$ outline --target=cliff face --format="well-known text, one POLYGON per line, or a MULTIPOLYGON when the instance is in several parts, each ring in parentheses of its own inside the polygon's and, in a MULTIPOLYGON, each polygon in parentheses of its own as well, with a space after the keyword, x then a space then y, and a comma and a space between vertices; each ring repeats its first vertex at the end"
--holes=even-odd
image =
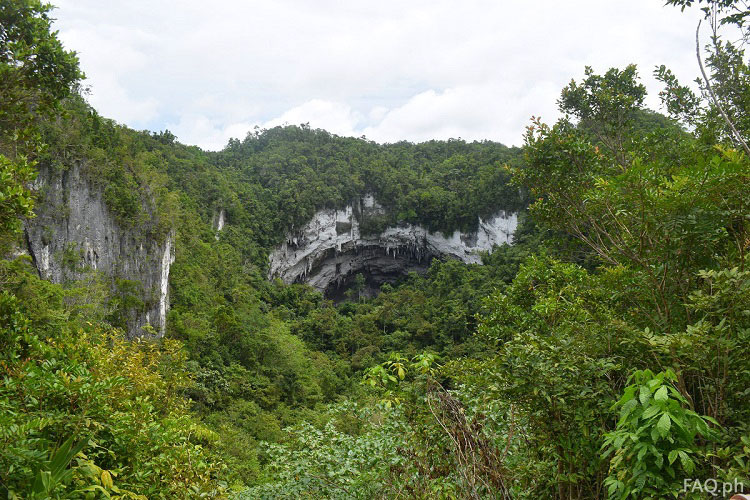
POLYGON ((369 285, 375 288, 399 275, 414 271, 424 271, 433 257, 457 258, 467 263, 481 263, 480 251, 492 251, 493 246, 511 242, 518 223, 517 214, 501 212, 485 221, 480 218, 477 231, 469 233, 455 232, 447 236, 440 232, 433 233, 421 226, 411 224, 387 228, 375 234, 363 234, 362 226, 367 220, 384 214, 383 208, 369 195, 341 210, 321 210, 300 230, 288 235, 286 241, 270 254, 270 277, 280 277, 285 283, 304 282, 331 296, 357 273, 366 274, 369 285))
POLYGON ((93 185, 82 173, 81 164, 77 163, 62 172, 55 172, 48 168, 42 168, 35 184, 39 197, 36 207, 37 216, 26 223, 25 234, 28 250, 41 276, 56 283, 79 279, 92 270, 102 272, 111 277, 115 288, 125 280, 132 282, 129 292, 136 296, 139 303, 126 313, 128 334, 132 337, 144 335, 143 327, 150 324, 159 336, 163 335, 169 303, 168 283, 170 267, 174 260, 174 236, 171 232, 161 242, 146 236, 151 226, 151 221, 144 226, 127 229, 120 227, 104 201, 102 189, 93 185))

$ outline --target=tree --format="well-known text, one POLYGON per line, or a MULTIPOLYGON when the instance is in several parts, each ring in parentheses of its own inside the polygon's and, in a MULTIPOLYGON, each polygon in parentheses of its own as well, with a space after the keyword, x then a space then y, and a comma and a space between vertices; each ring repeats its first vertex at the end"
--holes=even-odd
POLYGON ((575 117, 583 128, 593 134, 597 141, 607 148, 621 165, 627 165, 629 160, 625 153, 627 134, 634 123, 638 111, 641 107, 646 93, 645 86, 638 82, 636 65, 631 64, 623 70, 612 68, 603 75, 596 75, 591 67, 586 67, 585 72, 586 78, 579 84, 574 80, 564 89, 558 102, 560 108, 566 115, 575 117))
MULTIPOLYGON (((749 273, 745 270, 750 230, 747 189, 750 166, 747 155, 724 134, 711 136, 711 127, 718 123, 711 101, 705 101, 706 116, 684 108, 685 115, 697 123, 694 136, 666 122, 641 130, 633 124, 643 116, 637 98, 639 85, 634 72, 614 85, 611 77, 629 74, 615 69, 600 77, 588 70, 583 84, 572 83, 563 92, 561 108, 579 121, 565 119, 550 127, 536 120, 527 133, 524 166, 515 170, 517 182, 529 189, 537 201, 530 207, 532 217, 549 228, 569 233, 596 254, 600 262, 594 287, 600 305, 611 306, 611 326, 620 329, 609 344, 615 348, 614 361, 627 361, 627 367, 668 373, 675 401, 666 418, 645 407, 645 393, 640 401, 649 420, 641 422, 640 412, 608 435, 607 443, 612 474, 608 483, 611 496, 624 497, 643 488, 644 479, 663 498, 679 486, 675 473, 706 477, 727 474, 728 462, 707 460, 708 450, 704 437, 667 435, 667 418, 675 417, 674 426, 691 425, 698 413, 721 425, 718 439, 727 457, 739 450, 749 407, 740 400, 748 385, 747 350, 749 273), (645 458, 641 451, 653 444, 658 450, 645 458), (662 462, 671 465, 680 456, 682 468, 661 466, 662 462), (610 148, 607 138, 621 136, 610 148), (666 436, 669 446, 660 442, 666 436), (630 458, 637 457, 638 468, 630 458)), ((568 297, 556 292, 552 305, 529 304, 522 299, 541 289, 544 279, 538 278, 518 288, 519 296, 499 295, 491 308, 492 331, 501 342, 500 359, 516 362, 525 359, 519 354, 507 355, 520 328, 513 328, 515 318, 561 317, 573 313, 585 295, 568 297), (505 324, 512 330, 498 338, 505 324)), ((538 336, 547 335, 559 342, 567 332, 558 324, 548 330, 527 320, 522 326, 530 333, 521 346, 539 350, 538 336)), ((750 97, 749 86, 723 86, 739 124, 745 116, 741 104, 750 97)), ((594 327, 608 323, 598 320, 574 329, 590 339, 601 338, 594 327)), ((565 394, 565 402, 580 412, 590 404, 585 394, 580 402, 565 394)), ((586 367, 588 359, 602 361, 605 357, 587 354, 585 359, 571 363, 577 371, 586 367)), ((542 365, 557 367, 560 360, 550 355, 554 363, 530 363, 538 374, 542 365)), ((592 341, 581 340, 570 344, 580 353, 592 341)), ((616 384, 628 373, 620 372, 607 378, 616 384)), ((579 384, 589 390, 594 383, 583 381, 579 384)), ((532 408, 544 408, 544 401, 538 401, 532 408)), ((602 417, 594 408, 592 421, 602 417)), ((545 373, 541 380, 555 380, 545 373)), ((562 418, 562 423, 581 419, 562 418)), ((550 350, 557 357, 562 349, 550 350)), ((565 435, 557 429, 552 436, 565 435)))
MULTIPOLYGON (((750 106, 750 70, 745 62, 743 46, 750 41, 750 3, 740 0, 707 0, 701 10, 711 30, 710 42, 706 47, 708 54, 704 61, 700 37, 702 20, 696 28, 696 54, 701 76, 696 81, 700 89, 700 95, 696 96, 690 88, 679 83, 673 73, 663 65, 655 70, 655 77, 666 85, 660 96, 664 106, 672 116, 695 128, 699 135, 708 143, 721 141, 742 148, 746 155, 750 156, 750 116, 747 111, 750 106), (741 41, 730 42, 722 38, 721 27, 732 26, 740 29, 741 41)), ((669 0, 667 4, 679 6, 683 9, 692 5, 695 0, 669 0)), ((703 4, 703 0, 698 0, 698 4, 703 4)))
MULTIPOLYGON (((747 22, 750 18, 750 2, 743 0, 704 0, 698 0, 697 3, 703 5, 702 9, 707 19, 712 19, 712 26, 721 25, 735 25, 743 31, 744 40, 748 42, 748 30, 750 27, 747 22)), ((682 10, 695 4, 695 0, 667 0, 666 5, 679 6, 682 10)))
POLYGON ((668 494, 676 498, 682 496, 684 484, 680 477, 688 477, 695 472, 694 457, 700 453, 696 441, 699 436, 710 437, 712 419, 700 416, 695 412, 685 408, 687 401, 673 384, 677 376, 669 369, 656 375, 649 370, 637 370, 630 378, 632 384, 625 388, 623 395, 614 407, 620 410, 620 417, 616 429, 606 435, 603 447, 605 456, 611 456, 610 475, 606 481, 610 498, 625 499, 632 497, 655 498, 668 494))
POLYGON ((40 118, 47 116, 59 109, 59 105, 64 98, 70 95, 78 81, 83 77, 75 53, 64 49, 55 32, 51 31, 52 19, 48 16, 53 6, 36 0, 8 0, 0 3, 0 182, 0 235, 18 227, 18 217, 32 216, 33 202, 27 185, 34 177, 34 159, 41 147, 38 127, 40 118))

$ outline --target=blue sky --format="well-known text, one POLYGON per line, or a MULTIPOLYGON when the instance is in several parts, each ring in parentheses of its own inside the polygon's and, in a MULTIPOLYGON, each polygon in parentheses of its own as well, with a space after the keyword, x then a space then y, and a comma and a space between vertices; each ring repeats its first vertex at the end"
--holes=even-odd
POLYGON ((517 146, 532 114, 550 122, 558 117, 555 102, 562 87, 573 78, 581 78, 586 64, 603 73, 608 67, 637 63, 650 93, 648 104, 658 110, 658 85, 651 76, 655 64, 667 64, 686 83, 698 76, 693 42, 698 13, 663 6, 659 0, 479 1, 369 0, 264 1, 240 0, 208 2, 192 0, 174 2, 135 0, 126 1, 56 0, 55 26, 67 48, 78 51, 91 91, 89 101, 101 114, 138 129, 171 130, 183 142, 214 150, 222 148, 230 137, 242 137, 254 127, 306 123, 343 135, 362 136, 381 142, 456 138, 494 140, 517 146))

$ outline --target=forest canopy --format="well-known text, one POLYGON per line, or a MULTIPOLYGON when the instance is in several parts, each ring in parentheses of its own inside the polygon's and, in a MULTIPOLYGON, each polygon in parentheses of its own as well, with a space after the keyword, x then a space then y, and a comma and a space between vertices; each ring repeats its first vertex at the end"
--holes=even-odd
MULTIPOLYGON (((560 91, 558 122, 530 121, 522 148, 459 140, 385 144, 336 135, 304 125, 259 129, 213 153, 179 143, 171 132, 136 131, 99 115, 85 100, 77 56, 64 48, 51 28, 50 6, 34 0, 0 1, 0 419, 0 495, 10 498, 607 498, 705 498, 712 483, 750 492, 750 192, 749 122, 750 82, 744 39, 734 42, 722 37, 722 27, 737 26, 746 35, 747 5, 729 0, 698 2, 714 32, 698 47, 705 73, 695 86, 683 85, 667 67, 655 68, 666 116, 644 107, 646 92, 636 64, 603 71, 588 67, 560 91), (336 304, 307 285, 268 280, 268 252, 321 208, 340 208, 370 193, 386 208, 384 226, 417 222, 434 231, 472 230, 480 219, 503 209, 522 213, 512 242, 482 256, 482 265, 435 258, 424 274, 407 274, 372 298, 354 292, 336 304), (124 309, 141 306, 135 285, 88 268, 80 281, 53 284, 43 279, 24 249, 23 225, 46 200, 31 184, 40 168, 63 172, 78 165, 119 226, 159 242, 172 233, 176 250, 169 281, 171 303, 164 336, 125 341, 124 309), (219 232, 214 221, 222 209, 227 225, 219 232)), ((667 4, 685 8, 696 2, 675 0, 667 4)))

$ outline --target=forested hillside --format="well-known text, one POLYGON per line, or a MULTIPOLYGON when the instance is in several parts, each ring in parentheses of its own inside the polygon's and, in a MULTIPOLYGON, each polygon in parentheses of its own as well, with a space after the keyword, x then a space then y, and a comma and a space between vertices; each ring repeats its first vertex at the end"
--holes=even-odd
MULTIPOLYGON (((213 153, 179 143, 171 132, 136 131, 101 116, 85 100, 77 56, 62 46, 51 26, 49 7, 34 0, 0 1, 0 424, 0 496, 11 498, 640 498, 705 498, 711 480, 750 492, 750 271, 746 268, 750 243, 749 69, 742 45, 719 38, 723 26, 747 35, 743 3, 707 1, 706 18, 717 26, 698 95, 664 67, 656 69, 667 117, 644 107, 646 92, 635 65, 599 73, 588 67, 562 90, 558 103, 563 118, 551 125, 533 118, 522 148, 459 140, 380 144, 361 138, 340 137, 305 125, 259 129, 213 153), (360 294, 363 275, 337 304, 306 285, 268 279, 268 253, 323 208, 339 209, 368 194, 383 204, 383 216, 370 232, 412 223, 446 233, 475 229, 478 220, 504 209, 522 214, 512 242, 482 256, 482 265, 435 258, 425 274, 409 273, 371 297, 360 294), (35 180, 38 170, 66 173, 75 166, 98 191, 118 226, 153 241, 175 237, 165 336, 148 326, 126 341, 129 313, 146 310, 138 284, 83 264, 76 248, 59 257, 84 279, 53 284, 42 279, 28 248, 28 222, 50 199, 35 180)), ((54 220, 66 218, 65 206, 53 208, 54 220)))

